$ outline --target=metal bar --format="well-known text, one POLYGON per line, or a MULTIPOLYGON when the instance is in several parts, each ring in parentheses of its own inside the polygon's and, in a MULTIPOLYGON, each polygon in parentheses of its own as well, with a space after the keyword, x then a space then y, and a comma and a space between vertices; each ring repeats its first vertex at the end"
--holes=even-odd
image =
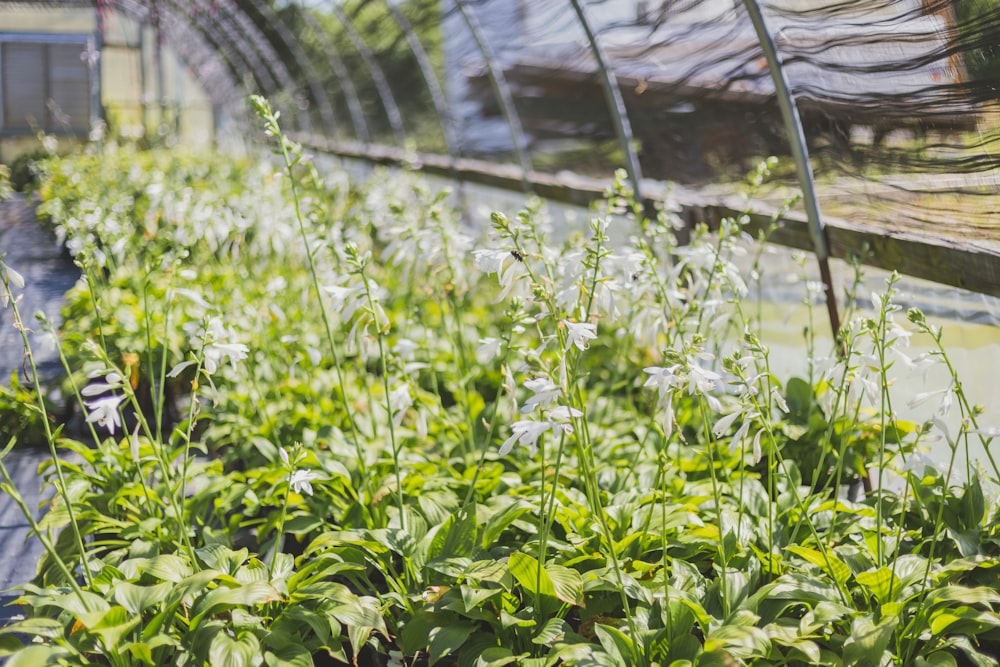
POLYGON ((358 96, 357 90, 342 59, 336 46, 324 28, 320 26, 308 7, 300 0, 297 7, 307 27, 316 35, 344 95, 356 137, 364 144, 370 143, 370 135, 366 120, 358 96))
POLYGON ((455 127, 454 119, 447 102, 442 86, 434 70, 429 57, 421 42, 414 32, 412 25, 403 12, 394 4, 394 0, 385 0, 386 5, 397 24, 401 28, 413 54, 426 84, 441 125, 443 134, 449 153, 453 159, 461 156, 461 148, 459 134, 455 127))
POLYGON ((330 4, 335 15, 341 23, 348 37, 361 57, 375 85, 377 92, 385 110, 396 141, 402 148, 406 142, 406 136, 400 111, 384 73, 371 51, 355 27, 351 19, 338 3, 338 0, 332 0, 330 4))
POLYGON ((257 0, 249 0, 256 11, 274 28, 276 33, 294 59, 295 63, 306 80, 306 84, 319 109, 321 120, 326 131, 333 134, 335 130, 335 117, 332 105, 324 87, 320 85, 313 67, 297 40, 291 32, 281 15, 273 11, 268 5, 257 0))
POLYGON ((618 140, 624 153, 627 171, 631 182, 636 201, 642 204, 644 200, 641 183, 642 175, 641 168, 634 144, 634 137, 627 111, 615 73, 609 65, 607 57, 595 34, 580 0, 569 0, 585 33, 597 65, 609 110, 618 140))
POLYGON ((527 144, 523 128, 516 110, 509 85, 503 72, 497 65, 496 56, 485 37, 482 27, 473 11, 465 5, 464 0, 454 0, 485 62, 490 81, 511 134, 515 156, 521 168, 524 191, 530 191, 533 171, 526 148, 527 144))
POLYGON ((821 277, 826 291, 826 301, 832 333, 835 339, 840 333, 840 321, 828 261, 830 254, 829 245, 818 203, 814 178, 802 123, 778 54, 776 45, 757 0, 743 0, 749 14, 765 57, 775 87, 777 100, 780 108, 803 196, 803 200, 813 246, 819 265, 821 277))

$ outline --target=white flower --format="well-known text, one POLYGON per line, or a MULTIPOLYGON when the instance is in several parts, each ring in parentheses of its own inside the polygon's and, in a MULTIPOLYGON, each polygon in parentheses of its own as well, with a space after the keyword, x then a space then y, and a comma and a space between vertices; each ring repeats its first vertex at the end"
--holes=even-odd
POLYGON ((574 433, 573 425, 558 420, 566 420, 583 416, 581 411, 564 406, 559 406, 550 412, 551 420, 522 420, 515 422, 511 425, 512 435, 500 446, 499 456, 505 456, 512 450, 514 445, 520 443, 530 448, 532 456, 537 451, 537 439, 546 432, 560 428, 567 434, 574 433))
POLYGON ((310 496, 313 495, 313 488, 310 482, 321 476, 317 473, 309 470, 297 469, 291 475, 289 479, 289 485, 292 491, 310 496))
POLYGON ((541 377, 528 380, 524 382, 524 386, 533 392, 533 396, 528 399, 521 408, 521 413, 526 414, 531 412, 536 408, 546 408, 559 394, 559 388, 547 378, 541 377))
POLYGON ((476 351, 477 360, 482 364, 487 364, 499 354, 502 348, 503 343, 503 339, 497 338, 489 337, 479 340, 480 344, 476 351))
POLYGON ((137 423, 129 442, 130 455, 133 462, 137 464, 140 462, 140 448, 139 433, 140 425, 137 423))
POLYGON ((670 367, 659 367, 653 366, 644 368, 644 372, 650 375, 643 386, 646 387, 654 387, 658 388, 659 398, 661 402, 671 391, 675 387, 680 383, 681 379, 677 373, 680 365, 674 365, 670 367))
POLYGON ((713 426, 712 431, 716 438, 720 438, 727 434, 730 428, 737 418, 742 414, 740 411, 736 411, 717 420, 713 426))
POLYGON ((278 450, 279 456, 282 462, 286 466, 290 466, 290 460, 289 455, 287 451, 284 447, 279 447, 278 450))
POLYGON ((5 280, 10 284, 0 290, 0 307, 6 308, 9 303, 9 298, 8 289, 10 289, 10 285, 19 289, 23 289, 25 285, 23 276, 8 266, 0 264, 4 271, 5 280))
POLYGON ((688 390, 689 394, 694 395, 698 393, 704 394, 717 389, 722 377, 717 373, 700 367, 693 364, 688 368, 688 390))
POLYGON ((118 409, 122 402, 126 399, 126 395, 113 395, 84 403, 89 413, 85 421, 95 423, 107 429, 112 435, 117 427, 121 426, 121 418, 119 414, 118 409))
POLYGON ((597 335, 596 330, 596 325, 589 323, 575 323, 564 320, 561 322, 567 327, 567 335, 566 350, 575 345, 579 350, 586 350, 589 346, 589 340, 596 339, 597 335))
POLYGON ((907 404, 909 408, 914 408, 922 404, 935 397, 940 396, 941 398, 937 412, 943 416, 947 416, 950 411, 954 394, 953 389, 954 383, 950 383, 948 387, 942 389, 923 392, 913 397, 907 404))
POLYGON ((226 338, 235 338, 235 333, 231 327, 227 329, 218 317, 212 317, 208 323, 205 333, 204 359, 203 364, 205 371, 209 374, 214 374, 221 362, 228 359, 234 369, 236 368, 236 363, 247 358, 249 349, 245 344, 230 342, 226 342, 226 338))
POLYGON ((396 427, 400 425, 407 409, 413 405, 413 400, 410 394, 408 385, 404 384, 390 392, 389 401, 393 422, 396 427))

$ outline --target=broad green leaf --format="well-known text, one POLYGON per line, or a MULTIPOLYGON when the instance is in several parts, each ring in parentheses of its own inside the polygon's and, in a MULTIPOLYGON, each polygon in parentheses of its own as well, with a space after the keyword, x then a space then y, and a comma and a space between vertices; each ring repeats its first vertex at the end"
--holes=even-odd
POLYGON ((435 628, 430 632, 429 655, 428 665, 434 665, 442 658, 455 652, 465 643, 471 633, 475 630, 475 626, 466 624, 452 624, 435 628))
POLYGON ((914 667, 957 667, 957 663, 954 657, 945 651, 938 651, 931 654, 926 657, 917 657, 914 663, 914 667))
POLYGON ((269 667, 314 667, 314 660, 308 649, 300 644, 290 643, 284 645, 279 648, 272 648, 264 653, 264 662, 269 667))
POLYGON ((314 659, 308 650, 300 644, 289 643, 284 645, 279 648, 272 648, 264 653, 264 662, 269 667, 314 667, 314 659))
POLYGON ((933 589, 927 596, 926 601, 927 606, 934 606, 941 603, 955 602, 967 605, 1000 605, 1000 592, 990 587, 982 586, 972 588, 953 584, 948 586, 933 589))
POLYGON ((489 517, 484 526, 480 544, 483 549, 489 549, 494 546, 502 533, 515 521, 525 514, 531 511, 531 505, 525 501, 517 499, 489 517))
POLYGON ((813 565, 818 567, 840 585, 845 584, 851 575, 851 570, 833 551, 828 549, 825 554, 816 550, 798 545, 792 545, 785 548, 785 550, 794 553, 813 565))
POLYGON ((554 588, 555 597, 568 604, 584 607, 583 581, 579 572, 573 569, 554 564, 550 564, 544 568, 554 588))
POLYGON ((721 648, 733 656, 744 659, 758 658, 766 656, 771 648, 771 641, 763 630, 754 626, 726 624, 712 631, 706 638, 706 647, 721 648))
POLYGON ((143 572, 162 581, 179 582, 192 575, 192 569, 190 563, 186 560, 178 556, 171 554, 165 554, 150 559, 141 570, 143 572))
POLYGON ((151 606, 162 603, 167 599, 172 587, 171 582, 163 582, 149 586, 140 586, 124 581, 115 583, 113 595, 116 602, 133 614, 140 614, 151 606))
POLYGON ((514 655, 509 649, 500 647, 486 649, 475 661, 475 667, 502 667, 518 662, 518 656, 514 655))
POLYGON ((957 609, 939 609, 932 613, 929 619, 931 633, 935 635, 941 635, 945 633, 969 636, 974 636, 993 629, 1000 628, 1000 615, 966 606, 962 606, 957 609))
POLYGON ((894 590, 898 590, 900 583, 890 568, 886 567, 882 567, 875 570, 859 573, 855 577, 857 582, 866 589, 880 602, 884 604, 894 599, 894 590))
POLYGON ((227 630, 217 632, 212 640, 209 650, 209 663, 214 667, 254 667, 263 664, 260 642, 254 634, 249 632, 244 632, 232 638, 227 630))
POLYGON ((57 658, 69 656, 69 652, 65 649, 61 647, 40 644, 38 645, 31 645, 9 657, 6 663, 5 667, 39 667, 40 665, 55 664, 57 658))
POLYGON ((488 582, 501 584, 506 580, 509 585, 509 566, 501 561, 493 560, 483 560, 471 563, 465 571, 464 576, 469 580, 480 582, 488 582))
POLYGON ((557 641, 561 640, 568 633, 572 630, 565 620, 558 618, 550 618, 541 629, 536 636, 532 638, 532 643, 540 645, 551 646, 557 641))
POLYGON ((467 557, 471 556, 476 543, 477 526, 474 513, 468 511, 450 515, 446 521, 438 527, 427 549, 426 560, 430 561, 440 558, 467 557))
POLYGON ((23 620, 12 623, 0 628, 0 634, 9 634, 13 633, 50 638, 55 638, 63 636, 65 629, 65 624, 54 619, 44 618, 28 618, 23 620))
POLYGON ((871 616, 864 616, 853 619, 851 633, 844 643, 843 652, 844 667, 877 667, 883 663, 883 654, 891 639, 894 631, 900 620, 898 616, 885 617, 877 624, 873 621, 871 616))
POLYGON ((598 623, 594 627, 594 631, 601 645, 608 654, 620 665, 633 665, 638 664, 634 642, 619 629, 598 623))
POLYGON ((555 587, 546 571, 540 567, 536 559, 522 552, 515 552, 508 558, 508 567, 510 572, 525 591, 533 595, 537 594, 556 597, 555 587))
POLYGON ((261 582, 255 582, 247 585, 239 586, 235 588, 221 587, 210 592, 197 602, 192 610, 191 627, 197 626, 201 619, 207 615, 215 613, 234 606, 252 606, 280 600, 280 595, 271 585, 261 582))

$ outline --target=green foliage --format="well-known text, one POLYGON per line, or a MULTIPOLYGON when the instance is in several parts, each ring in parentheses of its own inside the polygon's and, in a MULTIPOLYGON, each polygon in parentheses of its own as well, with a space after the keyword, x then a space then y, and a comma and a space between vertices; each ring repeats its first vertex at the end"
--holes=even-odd
MULTIPOLYGON (((921 439, 940 432, 953 447, 988 434, 956 382, 942 393, 964 416, 960 432, 902 422, 888 409, 896 343, 902 336, 890 283, 871 313, 852 314, 826 367, 812 358, 809 379, 775 377, 755 319, 745 313, 746 276, 732 261, 748 247, 738 220, 694 231, 691 246, 677 247, 668 215, 642 220, 620 177, 587 233, 556 234, 535 201, 513 219, 496 212, 489 233, 473 235, 441 195, 407 174, 378 174, 361 187, 315 171, 286 136, 266 99, 252 102, 287 169, 171 153, 118 153, 50 160, 40 188, 43 216, 76 256, 86 278, 68 294, 60 346, 70 371, 63 394, 76 397, 93 445, 58 433, 48 436, 68 455, 44 464, 42 472, 59 493, 35 529, 47 552, 20 600, 26 618, 0 632, 0 652, 14 663, 306 665, 330 659, 337 664, 540 665, 914 665, 989 664, 1000 637, 1000 507, 977 476, 957 482, 951 467, 919 466, 921 439), (631 225, 625 243, 610 240, 610 225, 631 225), (868 488, 851 500, 844 491, 851 484, 868 488)), ((34 395, 16 386, 0 398, 27 415, 37 414, 34 395)), ((913 330, 940 343, 940 332, 911 312, 913 330)))

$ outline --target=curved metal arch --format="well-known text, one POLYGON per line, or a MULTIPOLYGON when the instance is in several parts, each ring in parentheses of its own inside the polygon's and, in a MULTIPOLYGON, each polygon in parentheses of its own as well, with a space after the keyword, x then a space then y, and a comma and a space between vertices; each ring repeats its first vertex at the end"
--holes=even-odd
POLYGON ((339 4, 339 0, 330 0, 329 4, 338 20, 344 28, 345 32, 362 59, 374 83, 395 138, 398 145, 405 146, 406 140, 406 135, 400 111, 384 73, 373 54, 356 29, 351 19, 339 4))
POLYGON ((229 20, 239 36, 249 38, 249 44, 256 48, 249 53, 256 62, 256 66, 268 69, 274 76, 278 91, 283 92, 293 91, 297 87, 283 60, 279 56, 268 39, 233 0, 214 0, 212 7, 223 10, 218 12, 219 16, 229 20))
POLYGON ((277 89, 278 85, 270 71, 259 66, 250 56, 254 50, 244 43, 241 49, 239 40, 233 38, 230 28, 221 23, 216 12, 211 13, 198 9, 194 11, 184 11, 185 8, 178 5, 178 0, 158 0, 172 8, 174 13, 183 17, 217 50, 225 54, 228 63, 242 79, 241 83, 245 86, 250 80, 258 90, 265 92, 277 89))
POLYGON ((314 68, 282 17, 271 9, 268 5, 257 0, 248 0, 255 10, 269 25, 273 26, 278 37, 284 44, 300 72, 305 78, 306 84, 318 108, 320 117, 325 130, 329 134, 333 134, 336 128, 335 115, 331 101, 324 88, 319 82, 314 68))
POLYGON ((531 191, 531 177, 533 170, 528 154, 526 138, 513 99, 509 84, 502 70, 497 65, 497 59, 472 8, 466 6, 465 0, 454 0, 465 23, 470 32, 477 47, 485 61, 488 75, 496 97, 511 134, 515 155, 522 171, 522 180, 525 191, 531 191))
POLYGON ((599 72, 608 108, 612 118, 618 140, 625 156, 627 169, 636 201, 642 204, 644 200, 642 193, 642 171, 634 145, 634 138, 628 114, 617 78, 610 66, 603 48, 599 42, 580 0, 569 0, 587 38, 599 72))
POLYGON ((442 85, 434 70, 429 57, 421 42, 415 33, 412 25, 403 12, 394 4, 393 0, 383 0, 395 21, 402 31, 415 58, 429 92, 441 125, 443 134, 450 157, 453 161, 462 154, 461 142, 454 121, 454 117, 447 102, 442 85))
MULTIPOLYGON (((165 22, 162 26, 170 42, 185 45, 186 49, 178 51, 178 55, 186 66, 190 67, 196 78, 202 83, 209 98, 213 104, 221 105, 239 97, 238 73, 233 72, 235 67, 222 59, 229 58, 224 52, 212 47, 201 33, 193 27, 185 15, 180 15, 168 10, 163 16, 165 22)), ((140 23, 149 23, 149 6, 139 0, 117 0, 118 8, 127 16, 140 23)))
POLYGON ((362 143, 367 145, 370 141, 370 134, 363 110, 361 106, 356 88, 334 42, 326 31, 316 20, 302 0, 298 0, 295 5, 306 26, 316 37, 329 60, 334 74, 344 94, 355 135, 362 143))

